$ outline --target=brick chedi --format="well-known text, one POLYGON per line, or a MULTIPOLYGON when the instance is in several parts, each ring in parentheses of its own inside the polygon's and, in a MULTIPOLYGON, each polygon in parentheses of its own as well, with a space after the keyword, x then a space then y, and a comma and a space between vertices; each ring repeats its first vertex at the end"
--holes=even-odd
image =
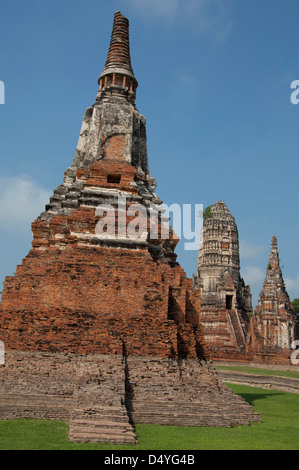
POLYGON ((74 160, 65 173, 63 182, 54 192, 46 209, 32 225, 33 235, 32 249, 17 269, 15 277, 6 277, 0 310, 0 339, 6 346, 6 365, 0 369, 0 419, 21 418, 70 419, 70 439, 76 441, 106 441, 120 443, 136 443, 132 425, 136 423, 154 423, 193 426, 230 426, 260 420, 248 404, 222 384, 210 361, 200 322, 200 291, 195 289, 176 259, 175 251, 176 243, 170 230, 165 232, 160 200, 155 193, 156 184, 149 171, 145 119, 138 111, 135 104, 137 83, 131 66, 128 19, 116 11, 107 62, 100 78, 96 102, 86 111, 74 160))
POLYGON ((207 341, 213 358, 220 357, 229 357, 234 354, 244 353, 246 349, 246 333, 249 322, 248 315, 252 310, 250 287, 246 286, 240 275, 239 244, 238 229, 234 218, 223 201, 219 201, 210 207, 206 214, 202 230, 197 271, 195 278, 195 283, 202 293, 201 312, 201 319, 207 341))
POLYGON ((258 305, 254 311, 255 314, 252 320, 253 332, 253 342, 252 346, 260 354, 276 355, 289 357, 292 344, 295 338, 296 316, 288 294, 286 290, 281 269, 276 237, 272 237, 271 247, 265 280, 258 301, 258 305))

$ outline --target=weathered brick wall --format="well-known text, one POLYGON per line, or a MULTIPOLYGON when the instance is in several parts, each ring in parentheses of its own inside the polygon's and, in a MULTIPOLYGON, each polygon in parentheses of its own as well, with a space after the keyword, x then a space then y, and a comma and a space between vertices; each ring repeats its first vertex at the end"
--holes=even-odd
POLYGON ((261 419, 242 398, 236 395, 220 381, 217 373, 212 364, 205 361, 199 362, 195 360, 170 360, 151 358, 127 357, 129 389, 127 391, 127 406, 134 422, 142 423, 191 426, 206 426, 210 427, 221 426, 246 425, 250 422, 256 422, 261 419))
POLYGON ((167 264, 154 262, 150 254, 145 251, 120 250, 97 247, 68 247, 63 251, 53 247, 42 251, 33 249, 17 270, 16 276, 7 278, 0 309, 0 325, 1 339, 5 344, 7 349, 31 351, 58 351, 78 353, 122 354, 124 342, 129 354, 157 355, 163 357, 178 356, 178 348, 184 348, 186 356, 197 357, 200 348, 203 354, 204 342, 198 322, 188 323, 188 310, 194 315, 191 299, 183 305, 181 325, 175 324, 169 301, 169 286, 172 281, 177 290, 181 290, 185 299, 188 285, 183 270, 179 267, 172 268, 167 264))
POLYGON ((244 364, 242 363, 255 364, 279 365, 288 366, 292 366, 291 359, 291 352, 286 350, 275 354, 270 350, 266 350, 262 352, 257 352, 253 350, 247 350, 244 354, 236 351, 224 351, 224 353, 220 350, 213 353, 213 360, 216 364, 218 360, 221 362, 225 361, 229 363, 237 363, 244 364))
POLYGON ((5 366, 0 368, 0 419, 20 419, 24 418, 35 419, 69 419, 73 403, 74 381, 74 376, 76 372, 76 363, 70 355, 66 354, 37 353, 25 352, 11 352, 7 351, 5 357, 5 366))

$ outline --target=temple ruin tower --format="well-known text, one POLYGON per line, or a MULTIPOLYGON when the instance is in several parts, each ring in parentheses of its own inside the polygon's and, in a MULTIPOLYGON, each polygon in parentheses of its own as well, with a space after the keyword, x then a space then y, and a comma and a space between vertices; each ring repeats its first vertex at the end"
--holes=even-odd
POLYGON ((93 197, 93 205, 100 201, 98 192, 92 190, 95 184, 87 184, 89 190, 83 190, 86 180, 84 173, 93 163, 101 161, 101 168, 105 168, 107 175, 105 183, 106 188, 109 193, 109 188, 122 189, 126 183, 130 187, 130 191, 135 192, 140 188, 145 199, 154 203, 161 204, 154 191, 156 187, 156 180, 150 176, 148 160, 146 133, 146 120, 138 111, 135 104, 137 83, 131 64, 129 37, 129 21, 118 11, 114 17, 113 27, 107 61, 98 81, 99 87, 95 104, 86 110, 74 160, 70 167, 66 170, 63 184, 56 189, 44 213, 40 216, 39 220, 51 220, 55 214, 67 216, 83 202, 82 197, 90 201, 93 197), (130 166, 134 167, 136 174, 132 182, 127 181, 127 175, 122 171, 130 166))
POLYGON ((223 201, 219 201, 205 211, 205 219, 203 225, 200 244, 197 273, 195 277, 195 283, 201 290, 202 297, 201 312, 201 317, 206 339, 214 357, 239 351, 244 353, 246 345, 246 331, 249 320, 248 315, 252 310, 250 286, 246 286, 240 275, 239 244, 238 229, 234 218, 223 201))
POLYGON ((0 307, 0 340, 6 344, 6 367, 0 369, 0 419, 21 418, 70 419, 69 437, 73 441, 106 441, 121 444, 136 443, 133 424, 140 423, 197 426, 225 426, 247 424, 260 419, 246 402, 222 384, 210 360, 200 321, 201 292, 195 289, 177 260, 172 230, 163 231, 161 201, 155 193, 156 183, 150 174, 146 138, 146 122, 135 106, 137 83, 131 65, 129 41, 129 22, 120 12, 116 11, 107 61, 99 79, 99 87, 95 103, 86 110, 73 163, 66 170, 62 184, 55 190, 45 210, 32 225, 33 235, 32 249, 17 269, 15 276, 6 278, 0 307))
POLYGON ((273 237, 271 243, 271 247, 265 280, 259 296, 258 305, 255 309, 254 323, 256 328, 257 338, 256 347, 261 351, 271 353, 281 353, 285 351, 288 355, 295 337, 296 316, 288 294, 286 290, 280 264, 277 242, 277 238, 273 237))

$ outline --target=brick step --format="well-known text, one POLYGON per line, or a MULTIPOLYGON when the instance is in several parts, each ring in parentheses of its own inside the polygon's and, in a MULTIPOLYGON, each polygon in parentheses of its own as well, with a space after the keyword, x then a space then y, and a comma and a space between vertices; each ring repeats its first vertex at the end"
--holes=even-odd
POLYGON ((232 411, 225 413, 220 409, 210 412, 210 410, 202 413, 196 411, 196 409, 190 410, 189 409, 189 413, 174 413, 170 410, 163 411, 157 408, 151 410, 147 410, 143 408, 142 411, 132 411, 134 417, 134 421, 138 422, 136 416, 140 415, 145 416, 149 416, 153 415, 158 416, 158 419, 162 419, 164 416, 168 419, 173 419, 183 421, 189 420, 191 421, 194 419, 199 420, 203 418, 208 417, 212 418, 221 416, 222 419, 235 418, 237 419, 241 416, 254 416, 254 413, 250 412, 244 412, 244 410, 240 410, 232 411))
POLYGON ((233 328, 237 344, 237 346, 242 347, 246 346, 245 345, 245 339, 244 335, 238 314, 235 310, 232 310, 228 312, 228 317, 230 318, 232 327, 233 328))
POLYGON ((47 408, 48 407, 64 408, 69 406, 70 408, 72 405, 72 399, 67 399, 69 400, 64 399, 48 400, 47 397, 37 399, 33 397, 23 398, 25 397, 15 397, 17 398, 10 397, 6 397, 0 400, 0 407, 3 406, 26 406, 35 407, 42 406, 47 408))
POLYGON ((79 432, 75 433, 69 434, 70 441, 75 442, 81 442, 85 443, 90 442, 105 442, 122 445, 129 444, 137 444, 137 440, 135 436, 127 436, 115 434, 97 433, 95 434, 83 432, 79 432))
POLYGON ((202 426, 207 427, 212 427, 219 426, 230 427, 233 425, 248 425, 248 421, 250 417, 250 422, 260 422, 260 417, 257 413, 233 414, 228 413, 224 415, 220 413, 212 415, 208 413, 200 415, 179 415, 175 416, 164 414, 160 414, 141 411, 141 412, 134 413, 134 420, 136 423, 140 423, 144 422, 154 424, 176 425, 190 427, 198 427, 202 426))
POLYGON ((42 394, 37 394, 15 393, 11 393, 7 390, 3 390, 0 388, 0 394, 1 399, 5 400, 10 398, 15 399, 24 398, 33 399, 38 400, 36 399, 41 399, 49 401, 50 400, 59 400, 61 401, 64 400, 66 401, 74 399, 72 395, 62 395, 56 394, 58 395, 42 394))
MULTIPOLYGON (((136 421, 139 423, 153 424, 169 426, 197 427, 214 427, 229 428, 235 426, 248 426, 248 416, 242 418, 236 418, 234 419, 229 417, 225 418, 221 417, 212 419, 210 416, 202 417, 199 421, 199 419, 191 421, 192 420, 185 421, 182 419, 178 420, 172 419, 167 419, 163 420, 155 415, 153 416, 142 416, 136 417, 136 421)), ((251 417, 250 421, 251 423, 256 422, 260 421, 251 417)))
POLYGON ((21 406, 11 405, 4 407, 0 407, 0 419, 15 419, 17 415, 17 417, 21 419, 64 419, 69 419, 70 415, 70 409, 59 409, 48 407, 50 408, 43 408, 39 406, 35 407, 31 406, 21 406))
POLYGON ((136 437, 132 427, 128 421, 115 421, 110 419, 105 416, 94 415, 86 418, 84 415, 84 410, 74 410, 76 415, 81 415, 81 419, 77 418, 74 418, 74 412, 72 415, 69 431, 69 440, 76 442, 111 442, 121 444, 136 444, 136 437))
POLYGON ((90 434, 101 434, 103 433, 107 435, 129 436, 134 437, 135 435, 132 429, 124 428, 120 428, 117 426, 108 427, 105 425, 95 425, 89 422, 87 423, 81 423, 80 425, 75 423, 71 423, 70 428, 70 434, 78 433, 83 434, 81 433, 90 434))
POLYGON ((104 400, 94 402, 94 400, 89 401, 90 405, 86 406, 85 400, 77 399, 75 401, 76 405, 78 405, 75 409, 82 410, 89 409, 93 409, 100 412, 100 411, 104 411, 106 410, 119 412, 121 408, 119 408, 123 405, 117 404, 119 403, 113 405, 107 404, 103 401, 104 400), (80 406, 80 405, 84 405, 85 406, 80 406))
POLYGON ((0 410, 4 410, 7 409, 7 410, 16 408, 23 409, 25 411, 30 409, 34 411, 35 410, 40 411, 38 410, 49 411, 55 412, 53 411, 64 413, 67 409, 70 413, 71 411, 71 405, 67 406, 47 405, 44 403, 40 404, 30 403, 12 403, 8 404, 0 404, 0 410))
POLYGON ((129 422, 120 422, 122 421, 117 422, 109 420, 106 419, 101 417, 85 419, 86 418, 79 419, 73 418, 73 415, 72 417, 72 426, 91 425, 94 427, 109 427, 114 428, 114 427, 125 430, 132 430, 132 428, 129 422))
POLYGON ((87 398, 81 399, 82 398, 73 400, 74 406, 77 409, 87 409, 85 408, 92 409, 103 409, 103 410, 108 409, 112 409, 118 410, 120 409, 122 405, 120 404, 115 405, 117 406, 110 406, 109 404, 105 404, 100 398, 97 400, 91 399, 87 398))
POLYGON ((104 417, 110 421, 123 422, 129 422, 126 410, 120 409, 114 410, 100 409, 102 410, 91 408, 93 409, 79 409, 75 408, 77 409, 72 409, 72 419, 81 419, 82 416, 85 419, 94 419, 99 416, 104 418, 104 417))
MULTIPOLYGON (((172 413, 176 415, 182 415, 189 411, 192 415, 193 413, 200 414, 207 410, 207 405, 205 404, 193 402, 189 404, 184 404, 180 403, 179 408, 177 404, 173 403, 163 402, 151 402, 151 403, 140 401, 141 402, 134 401, 134 406, 128 406, 128 409, 133 411, 137 409, 141 409, 145 411, 150 411, 154 409, 156 413, 158 411, 162 413, 172 413)), ((208 408, 210 416, 215 413, 224 413, 237 414, 248 410, 251 414, 252 410, 246 402, 244 404, 240 403, 233 408, 233 410, 231 406, 220 403, 221 404, 211 405, 208 408)))

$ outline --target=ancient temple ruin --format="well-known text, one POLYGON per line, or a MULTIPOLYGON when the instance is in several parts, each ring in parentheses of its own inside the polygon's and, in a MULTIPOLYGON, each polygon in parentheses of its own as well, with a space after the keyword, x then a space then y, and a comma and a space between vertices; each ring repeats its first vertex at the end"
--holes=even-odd
POLYGON ((272 354, 289 357, 289 353, 296 334, 296 316, 288 294, 286 290, 280 264, 277 242, 276 237, 272 237, 271 247, 264 284, 259 296, 258 305, 254 311, 254 316, 252 319, 252 327, 255 337, 253 341, 253 348, 259 352, 267 352, 271 355, 272 354))
POLYGON ((250 287, 246 286, 240 275, 239 240, 237 225, 233 217, 224 202, 220 201, 211 206, 206 214, 202 229, 198 262, 198 267, 194 282, 201 291, 201 320, 204 330, 206 339, 213 358, 228 356, 234 353, 244 353, 246 349, 246 334, 249 323, 249 314, 252 310, 251 294, 250 287))
POLYGON ((227 207, 221 200, 206 209, 200 242, 197 273, 194 277, 194 286, 201 291, 201 322, 204 332, 205 339, 213 359, 266 363, 290 364, 290 359, 293 341, 297 338, 296 324, 297 320, 293 308, 286 290, 280 266, 276 237, 272 238, 271 250, 264 285, 259 297, 258 306, 253 309, 252 304, 250 287, 246 285, 240 274, 239 238, 237 226, 234 218, 227 207))
MULTIPOLYGON (((55 191, 46 209, 32 225, 33 235, 32 249, 12 277, 6 277, 0 309, 0 340, 4 342, 6 351, 5 366, 0 366, 0 418, 70 419, 70 439, 74 441, 107 441, 117 443, 135 443, 134 423, 147 423, 192 426, 230 426, 257 421, 261 419, 244 400, 222 384, 211 362, 200 320, 201 293, 193 284, 177 261, 175 252, 176 242, 170 229, 167 237, 163 231, 160 212, 161 202, 155 192, 156 183, 150 174, 146 141, 146 122, 135 106, 137 83, 131 64, 128 19, 116 11, 107 61, 99 80, 99 89, 95 103, 86 110, 74 160, 65 173, 63 182, 55 191), (155 230, 149 230, 150 217, 157 214, 155 230), (143 230, 134 236, 132 226, 143 230)), ((236 279, 229 273, 232 283, 236 279)))

